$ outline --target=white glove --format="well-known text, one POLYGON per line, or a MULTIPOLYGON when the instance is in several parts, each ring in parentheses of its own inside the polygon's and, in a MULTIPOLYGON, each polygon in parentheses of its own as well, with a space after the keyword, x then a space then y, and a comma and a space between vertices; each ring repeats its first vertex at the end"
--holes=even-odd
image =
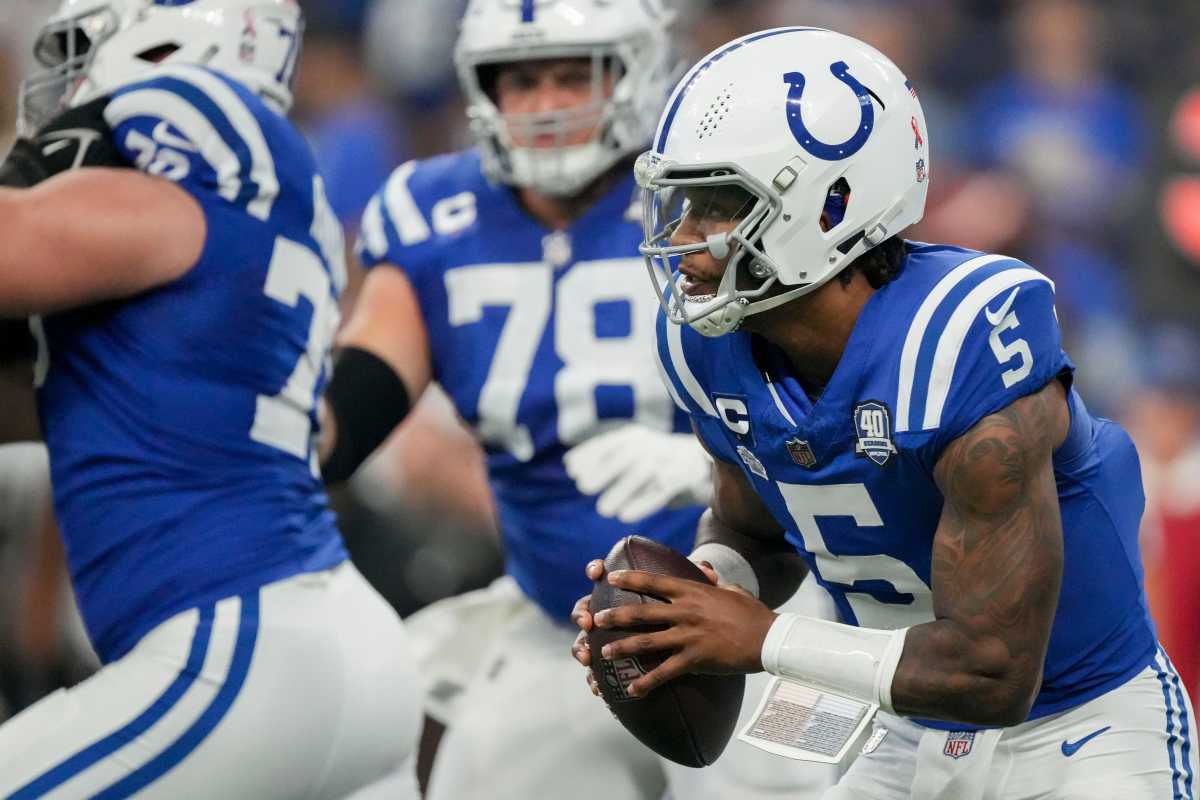
POLYGON ((595 436, 571 449, 564 457, 565 468, 583 495, 599 495, 596 505, 597 513, 628 523, 636 522, 665 508, 710 504, 712 491, 712 460, 693 434, 664 433, 634 423, 595 436))

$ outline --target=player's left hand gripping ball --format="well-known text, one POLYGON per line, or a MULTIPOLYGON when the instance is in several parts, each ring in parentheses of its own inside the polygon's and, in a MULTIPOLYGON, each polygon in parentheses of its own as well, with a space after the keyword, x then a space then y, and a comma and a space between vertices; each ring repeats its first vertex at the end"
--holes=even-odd
MULTIPOLYGON (((577 659, 592 666, 595 686, 619 721, 637 738, 660 755, 687 766, 699 767, 712 764, 732 737, 740 711, 745 684, 744 673, 761 669, 754 633, 721 642, 712 637, 728 622, 745 626, 736 616, 747 602, 762 606, 745 592, 713 586, 703 571, 680 553, 651 540, 633 535, 618 542, 605 560, 603 573, 593 565, 591 577, 597 578, 591 597, 580 600, 573 617, 586 632, 575 645, 577 659)), ((774 616, 764 605, 767 617, 763 637, 774 616)))
POLYGON ((29 188, 60 173, 83 167, 130 167, 115 146, 112 131, 104 117, 104 110, 108 103, 108 97, 102 97, 77 107, 66 110, 41 128, 34 139, 18 139, 0 167, 0 185, 15 188, 29 188))

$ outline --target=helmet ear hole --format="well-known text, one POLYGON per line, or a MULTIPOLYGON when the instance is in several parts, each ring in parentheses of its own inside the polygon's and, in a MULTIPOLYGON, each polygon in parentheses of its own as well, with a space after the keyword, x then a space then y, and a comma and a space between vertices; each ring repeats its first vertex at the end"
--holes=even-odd
POLYGON ((173 43, 168 43, 153 47, 136 54, 136 58, 143 61, 156 64, 161 62, 180 49, 180 45, 173 43))
POLYGON ((836 180, 828 189, 820 220, 821 229, 825 232, 829 232, 840 225, 844 220, 849 206, 851 191, 848 181, 843 177, 836 180))

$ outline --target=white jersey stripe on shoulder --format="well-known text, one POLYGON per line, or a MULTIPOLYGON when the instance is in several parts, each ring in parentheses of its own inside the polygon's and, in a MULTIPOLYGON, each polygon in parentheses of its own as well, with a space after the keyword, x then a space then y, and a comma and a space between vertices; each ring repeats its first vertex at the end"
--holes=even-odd
POLYGON ((200 90, 216 104, 246 145, 250 153, 249 176, 258 188, 258 193, 248 206, 248 213, 263 221, 269 218, 274 201, 280 190, 275 164, 265 136, 257 119, 236 92, 220 78, 203 68, 192 66, 173 66, 163 68, 155 72, 155 76, 172 78, 191 84, 200 90))
POLYGON ((919 307, 909 327, 902 350, 896 408, 896 433, 910 430, 909 419, 917 360, 930 320, 945 297, 963 280, 974 271, 989 264, 1009 258, 1001 255, 985 255, 968 260, 951 271, 936 284, 919 307))
MULTIPOLYGON (((174 93, 159 89, 141 89, 119 96, 108 105, 105 111, 106 120, 114 129, 127 120, 140 116, 165 117, 197 146, 205 161, 216 171, 219 196, 231 202, 236 201, 242 189, 240 161, 209 120, 201 112, 174 93)), ((147 166, 139 163, 139 169, 147 166)))
POLYGON ((695 403, 705 413, 714 417, 718 416, 715 409, 696 379, 686 360, 682 344, 682 331, 680 325, 667 321, 666 326, 669 353, 671 357, 672 364, 684 388, 695 403))
MULTIPOLYGON (((672 400, 679 409, 685 413, 690 413, 689 410, 682 400, 672 380, 663 365, 656 330, 656 335, 653 350, 654 363, 657 370, 662 381, 665 385, 672 400)), ((671 321, 665 321, 665 325, 672 325, 671 321)))
POLYGON ((383 259, 386 255, 388 246, 380 196, 376 195, 372 198, 363 214, 359 242, 361 249, 375 259, 383 259))
POLYGON ((423 242, 431 236, 431 231, 408 188, 409 179, 417 167, 417 161, 409 161, 397 168, 387 182, 384 192, 386 210, 395 225, 401 244, 408 246, 423 242))
POLYGON ((936 428, 940 425, 942 412, 950 390, 957 360, 970 328, 985 306, 1003 292, 1019 284, 1031 281, 1043 281, 1050 284, 1049 279, 1035 270, 1026 267, 1006 270, 989 277, 969 292, 956 308, 938 340, 927 392, 923 429, 927 430, 936 428))

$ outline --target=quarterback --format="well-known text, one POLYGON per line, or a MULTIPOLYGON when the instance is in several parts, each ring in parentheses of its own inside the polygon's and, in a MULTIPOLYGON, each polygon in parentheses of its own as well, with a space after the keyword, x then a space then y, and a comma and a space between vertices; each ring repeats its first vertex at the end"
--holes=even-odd
POLYGON ((38 347, 35 377, 41 427, 50 456, 54 499, 80 609, 103 669, 76 687, 53 694, 0 727, 0 797, 339 799, 369 788, 405 764, 414 751, 421 717, 415 664, 401 621, 349 563, 316 469, 315 408, 338 318, 337 298, 345 279, 343 239, 304 139, 285 118, 304 20, 293 0, 66 0, 44 28, 36 52, 47 70, 29 80, 22 95, 27 132, 0 168, 0 315, 31 316, 38 347))
MULTIPOLYGON (((857 40, 825 30, 795 27, 765 31, 738 39, 707 56, 678 85, 661 118, 653 147, 636 166, 645 201, 643 250, 662 304, 657 348, 670 384, 716 464, 714 498, 698 537, 719 582, 714 587, 629 571, 603 577, 602 563, 589 564, 589 576, 671 600, 589 614, 584 598, 574 614, 580 627, 660 624, 666 629, 606 645, 605 658, 668 650, 666 662, 628 686, 637 696, 686 671, 766 672, 880 708, 868 746, 826 798, 1192 798, 1196 763, 1191 705, 1147 615, 1137 537, 1143 499, 1137 454, 1123 429, 1090 413, 1071 383, 1075 368, 1061 348, 1051 281, 1015 259, 899 238, 923 213, 930 170, 929 138, 916 90, 884 55, 857 40), (806 568, 837 603, 843 623, 772 611, 765 603, 806 568)), ((574 651, 584 665, 593 658, 581 636, 574 651)))
MULTIPOLYGON (((638 529, 688 553, 711 481, 711 464, 661 378, 653 349, 657 301, 643 286, 638 186, 633 181, 632 160, 646 145, 674 76, 665 29, 670 18, 658 2, 597 3, 590 0, 476 0, 467 6, 455 55, 476 148, 400 167, 367 208, 359 248, 368 272, 357 308, 339 338, 341 350, 326 397, 333 435, 323 467, 327 480, 345 478, 435 379, 485 446, 508 573, 488 589, 438 603, 408 619, 428 690, 429 716, 448 726, 433 765, 428 794, 433 798, 518 797, 622 797, 658 800, 668 783, 679 798, 790 797, 831 784, 830 769, 783 763, 744 745, 732 748, 718 768, 701 773, 661 762, 591 701, 569 654, 571 604, 587 587, 583 565, 630 532, 638 529)), ((810 613, 820 613, 821 599, 814 585, 810 613)))

